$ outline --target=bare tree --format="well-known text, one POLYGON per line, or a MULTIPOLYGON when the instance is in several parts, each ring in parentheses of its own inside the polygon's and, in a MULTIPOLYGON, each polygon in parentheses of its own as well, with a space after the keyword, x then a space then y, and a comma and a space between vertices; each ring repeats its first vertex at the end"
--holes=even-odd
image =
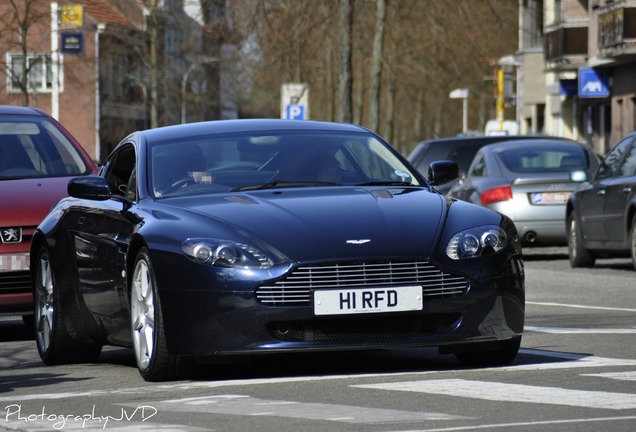
POLYGON ((46 41, 50 41, 50 33, 43 33, 36 30, 41 27, 41 23, 50 18, 50 8, 47 3, 36 0, 7 0, 0 10, 0 40, 6 48, 6 52, 13 52, 17 51, 20 55, 11 55, 11 61, 5 61, 8 56, 2 56, 0 67, 11 84, 12 89, 20 91, 23 106, 30 106, 32 93, 38 91, 33 88, 31 78, 34 71, 42 71, 45 62, 48 57, 44 51, 41 55, 36 54, 46 41))

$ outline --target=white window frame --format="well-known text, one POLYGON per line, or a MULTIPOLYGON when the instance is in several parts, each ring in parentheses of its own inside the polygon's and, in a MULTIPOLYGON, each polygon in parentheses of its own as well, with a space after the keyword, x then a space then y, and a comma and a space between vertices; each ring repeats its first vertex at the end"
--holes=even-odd
MULTIPOLYGON (((42 53, 37 53, 31 52, 27 54, 27 61, 30 65, 36 58, 42 58, 44 61, 39 64, 44 67, 36 67, 29 70, 31 76, 35 75, 34 79, 29 80, 29 84, 28 92, 47 93, 51 93, 53 88, 53 80, 56 74, 54 69, 55 65, 52 64, 52 56, 50 52, 42 53), (31 87, 32 82, 37 84, 31 87)), ((9 53, 6 54, 6 62, 8 71, 13 71, 15 61, 22 62, 23 53, 9 53)), ((22 89, 15 85, 12 73, 7 73, 7 89, 9 93, 21 93, 22 89)), ((58 76, 60 92, 63 91, 63 84, 64 80, 63 69, 63 55, 58 55, 59 62, 58 69, 58 76)))

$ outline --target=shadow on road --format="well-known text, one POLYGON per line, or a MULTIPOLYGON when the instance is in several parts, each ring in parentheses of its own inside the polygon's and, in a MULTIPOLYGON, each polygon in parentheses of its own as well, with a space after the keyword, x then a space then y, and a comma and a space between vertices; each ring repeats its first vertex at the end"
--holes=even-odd
POLYGON ((20 341, 33 340, 34 338, 34 332, 32 327, 25 324, 20 317, 4 317, 0 319, 0 342, 20 341))

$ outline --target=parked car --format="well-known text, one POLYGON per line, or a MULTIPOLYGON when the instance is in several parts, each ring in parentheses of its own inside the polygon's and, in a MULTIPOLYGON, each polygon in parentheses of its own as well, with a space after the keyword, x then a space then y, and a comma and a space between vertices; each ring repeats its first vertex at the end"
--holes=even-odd
POLYGON ((182 377, 192 359, 214 356, 324 350, 362 350, 398 347, 435 346, 469 364, 498 364, 512 362, 520 346, 524 321, 524 271, 517 233, 511 220, 499 213, 463 202, 450 203, 430 186, 457 177, 457 164, 449 161, 432 164, 429 181, 412 169, 404 158, 378 136, 358 126, 305 121, 265 120, 231 120, 180 125, 136 132, 123 140, 105 162, 98 176, 74 179, 69 184, 70 197, 59 202, 39 226, 32 244, 33 287, 37 306, 36 345, 45 364, 96 360, 104 344, 132 347, 139 372, 146 381, 182 377))
MULTIPOLYGON (((486 145, 504 141, 508 141, 522 139, 537 138, 539 136, 529 135, 494 135, 490 136, 462 136, 429 140, 420 142, 407 157, 409 161, 423 176, 427 176, 429 167, 431 162, 441 160, 451 160, 456 162, 459 166, 460 170, 460 175, 466 173, 475 155, 480 148, 486 145)), ((437 187, 438 191, 446 195, 450 189, 456 182, 452 181, 437 187)))
POLYGON ((27 323, 33 315, 33 306, 29 270, 29 251, 31 238, 35 229, 56 201, 67 194, 67 183, 71 177, 97 173, 97 168, 86 152, 64 127, 43 111, 31 108, 7 106, 0 106, 0 311, 0 315, 22 315, 27 323))
POLYGON ((467 173, 450 189, 448 196, 481 205, 505 214, 513 220, 524 245, 566 245, 565 213, 566 203, 572 191, 579 185, 583 175, 594 171, 599 165, 598 158, 590 147, 569 140, 544 138, 503 142, 482 147, 478 152, 467 173))
POLYGON ((568 232, 568 244, 569 260, 572 267, 593 267, 597 257, 631 257, 634 268, 636 271, 636 131, 626 136, 609 152, 589 181, 582 184, 572 193, 567 205, 566 216, 568 232))

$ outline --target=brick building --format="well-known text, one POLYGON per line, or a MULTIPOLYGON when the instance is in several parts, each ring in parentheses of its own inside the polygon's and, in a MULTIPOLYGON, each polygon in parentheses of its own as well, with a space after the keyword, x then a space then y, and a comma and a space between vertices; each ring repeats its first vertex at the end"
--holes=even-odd
POLYGON ((521 132, 539 132, 571 138, 589 144, 600 154, 604 154, 622 137, 636 128, 636 0, 520 0, 520 26, 519 49, 517 53, 517 115, 521 132))
MULTIPOLYGON (((232 65, 231 61, 223 62, 222 53, 234 55, 235 51, 203 39, 210 29, 206 24, 186 14, 183 0, 167 0, 158 3, 141 0, 77 0, 71 1, 17 0, 12 2, 0 2, 0 81, 0 104, 38 107, 52 114, 77 138, 96 161, 102 161, 119 141, 134 130, 179 123, 185 115, 185 107, 194 107, 187 114, 187 122, 236 116, 236 110, 222 111, 221 106, 234 106, 220 100, 220 77, 233 74, 221 68, 221 63, 232 65)), ((222 8, 223 2, 211 2, 212 7, 222 8)), ((222 11, 204 16, 224 16, 222 11)))

